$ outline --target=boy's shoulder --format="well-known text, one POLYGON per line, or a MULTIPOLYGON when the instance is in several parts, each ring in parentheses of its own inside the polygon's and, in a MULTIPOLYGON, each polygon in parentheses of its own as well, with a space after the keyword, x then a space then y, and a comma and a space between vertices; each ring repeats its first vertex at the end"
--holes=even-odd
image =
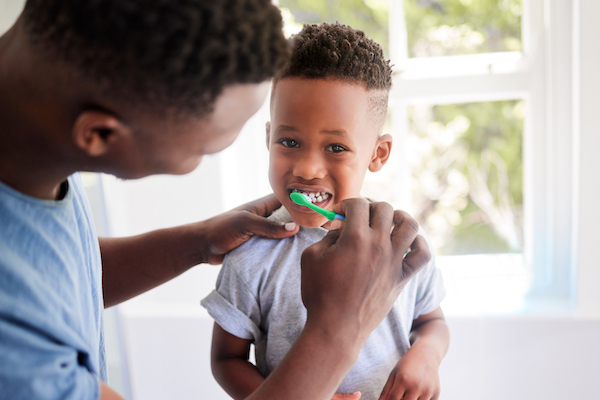
MULTIPOLYGON (((307 228, 301 227, 299 231, 296 235, 287 238, 279 239, 274 239, 256 235, 226 255, 224 264, 243 264, 246 268, 252 265, 263 264, 268 263, 270 259, 276 260, 280 260, 288 255, 302 251, 307 247, 320 240, 326 235, 327 231, 322 228, 307 228)), ((288 222, 292 222, 293 220, 285 208, 281 207, 274 212, 267 218, 283 223, 288 222)))

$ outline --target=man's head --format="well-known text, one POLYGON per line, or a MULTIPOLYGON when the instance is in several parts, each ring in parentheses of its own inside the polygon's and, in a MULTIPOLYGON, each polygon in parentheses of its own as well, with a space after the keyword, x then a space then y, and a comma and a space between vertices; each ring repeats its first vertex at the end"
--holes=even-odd
POLYGON ((63 135, 64 147, 56 151, 77 162, 78 168, 113 173, 122 178, 135 178, 157 173, 185 173, 195 168, 203 155, 221 150, 233 141, 248 118, 260 107, 268 89, 266 82, 278 72, 288 59, 288 44, 282 33, 280 12, 269 0, 232 0, 214 1, 192 0, 28 0, 21 18, 7 37, 20 40, 19 45, 11 48, 28 48, 29 58, 22 57, 10 67, 14 74, 18 63, 32 70, 20 72, 32 102, 28 107, 47 110, 36 116, 36 130, 54 138, 63 135))
POLYGON ((313 227, 323 225, 326 221, 323 217, 291 202, 288 195, 294 190, 314 195, 319 206, 329 209, 344 199, 359 196, 366 169, 377 172, 388 159, 391 148, 391 135, 380 135, 387 110, 387 100, 391 82, 391 69, 388 61, 384 59, 380 46, 365 37, 363 33, 339 24, 308 25, 294 38, 291 60, 274 82, 271 100, 271 120, 267 127, 267 142, 270 152, 270 167, 269 176, 274 192, 299 225, 313 227))
POLYGON ((268 0, 85 0, 27 0, 23 14, 25 26, 34 48, 47 60, 63 62, 85 78, 97 84, 108 95, 121 101, 126 100, 139 107, 158 113, 170 107, 199 118, 211 112, 217 98, 227 86, 237 84, 260 83, 273 77, 287 61, 288 46, 281 32, 282 25, 279 10, 268 0))

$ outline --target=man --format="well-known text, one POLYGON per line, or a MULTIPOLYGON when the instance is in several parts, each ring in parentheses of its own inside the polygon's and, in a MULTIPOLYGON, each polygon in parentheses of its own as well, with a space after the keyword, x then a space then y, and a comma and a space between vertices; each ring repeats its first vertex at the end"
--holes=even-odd
MULTIPOLYGON (((201 263, 219 263, 225 254, 255 234, 281 238, 297 233, 297 226, 275 224, 263 218, 280 204, 271 196, 206 221, 129 238, 96 239, 77 171, 107 172, 128 180, 159 173, 184 174, 196 168, 203 155, 221 151, 234 140, 244 123, 261 106, 268 89, 268 80, 284 65, 288 51, 278 10, 267 0, 144 0, 30 0, 14 26, 0 40, 0 394, 9 399, 121 399, 107 384, 102 327, 102 308, 117 304, 162 283, 201 263)), ((306 327, 288 356, 251 398, 330 398, 373 328, 381 321, 408 279, 429 260, 429 254, 412 218, 384 204, 370 204, 354 198, 341 204, 337 211, 346 215, 346 224, 303 253, 302 292, 308 315, 306 327), (407 247, 413 250, 403 259, 407 247)))

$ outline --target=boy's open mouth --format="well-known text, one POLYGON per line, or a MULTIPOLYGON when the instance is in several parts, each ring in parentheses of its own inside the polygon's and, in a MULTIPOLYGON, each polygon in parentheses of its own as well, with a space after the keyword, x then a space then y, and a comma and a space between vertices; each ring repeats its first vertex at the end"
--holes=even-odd
POLYGON ((324 203, 331 198, 331 194, 326 192, 313 191, 305 190, 292 189, 290 192, 291 193, 295 192, 300 193, 307 197, 308 201, 314 204, 324 203))

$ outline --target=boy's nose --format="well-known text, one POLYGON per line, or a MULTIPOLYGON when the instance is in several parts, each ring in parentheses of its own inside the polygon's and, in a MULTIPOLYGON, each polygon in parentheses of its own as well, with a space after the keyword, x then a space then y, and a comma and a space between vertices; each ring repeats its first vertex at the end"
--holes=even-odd
POLYGON ((300 177, 305 180, 320 179, 324 178, 326 175, 326 170, 324 164, 320 158, 314 156, 306 155, 303 157, 294 164, 293 172, 294 176, 300 177))

